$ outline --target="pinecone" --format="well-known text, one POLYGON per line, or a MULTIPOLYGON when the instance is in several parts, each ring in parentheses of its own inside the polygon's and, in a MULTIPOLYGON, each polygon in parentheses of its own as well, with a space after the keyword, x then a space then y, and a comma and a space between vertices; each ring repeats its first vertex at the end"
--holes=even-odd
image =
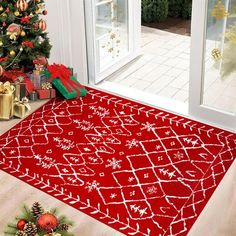
POLYGON ((62 224, 57 227, 58 230, 67 231, 69 230, 69 225, 65 224, 62 224))
POLYGON ((33 223, 30 222, 28 223, 24 226, 24 234, 25 232, 27 236, 36 236, 37 232, 37 226, 33 223))
POLYGON ((34 217, 37 219, 44 211, 41 205, 37 202, 35 202, 32 207, 32 210, 31 211, 34 217))
POLYGON ((27 234, 23 231, 18 231, 15 236, 27 236, 27 234))

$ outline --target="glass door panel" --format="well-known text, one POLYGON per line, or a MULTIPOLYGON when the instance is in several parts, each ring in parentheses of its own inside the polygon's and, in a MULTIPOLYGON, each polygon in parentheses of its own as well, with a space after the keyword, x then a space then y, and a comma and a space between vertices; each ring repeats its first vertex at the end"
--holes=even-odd
POLYGON ((96 0, 96 33, 97 55, 97 61, 99 65, 98 69, 101 73, 107 68, 114 64, 119 60, 126 56, 129 52, 129 38, 128 15, 128 4, 129 4, 127 0, 96 0))
POLYGON ((139 43, 141 32, 141 0, 85 0, 85 14, 87 38, 87 45, 89 68, 89 81, 95 84, 101 81, 116 71, 136 57, 139 52, 139 43))
POLYGON ((208 0, 208 8, 205 47, 205 63, 204 70, 205 74, 203 84, 203 88, 204 90, 202 100, 202 104, 223 112, 235 114, 236 112, 236 0, 224 0, 220 1, 212 0, 208 0))
POLYGON ((236 0, 193 0, 192 25, 191 50, 190 77, 189 110, 190 115, 197 117, 201 120, 218 126, 232 130, 236 130, 236 0))

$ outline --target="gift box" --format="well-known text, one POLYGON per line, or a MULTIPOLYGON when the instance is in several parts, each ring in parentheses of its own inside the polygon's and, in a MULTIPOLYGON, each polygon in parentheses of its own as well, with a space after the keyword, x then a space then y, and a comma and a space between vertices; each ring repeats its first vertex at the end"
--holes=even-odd
POLYGON ((15 90, 15 97, 19 100, 23 99, 22 98, 27 96, 26 85, 25 83, 17 82, 15 84, 14 82, 15 90))
POLYGON ((80 84, 77 80, 71 73, 71 69, 68 68, 63 65, 53 64, 54 65, 49 65, 47 66, 47 70, 45 72, 46 77, 50 79, 51 80, 54 87, 61 93, 64 98, 68 99, 72 99, 80 96, 81 97, 86 96, 87 92, 87 91, 84 86, 80 84))
POLYGON ((28 113, 31 109, 31 108, 28 102, 29 101, 25 96, 22 100, 18 100, 18 98, 15 98, 14 103, 14 113, 13 113, 15 117, 22 118, 24 118, 28 113))
POLYGON ((13 117, 13 113, 14 95, 15 88, 14 86, 9 83, 11 82, 6 82, 4 83, 0 82, 0 119, 3 120, 8 120, 12 118, 13 117))
POLYGON ((46 82, 47 80, 47 79, 43 73, 42 71, 34 70, 33 73, 28 74, 30 79, 32 83, 33 88, 34 90, 41 89, 42 84, 46 82))
POLYGON ((38 89, 36 90, 38 94, 38 98, 41 100, 46 99, 55 98, 56 96, 56 90, 51 88, 52 89, 38 89))

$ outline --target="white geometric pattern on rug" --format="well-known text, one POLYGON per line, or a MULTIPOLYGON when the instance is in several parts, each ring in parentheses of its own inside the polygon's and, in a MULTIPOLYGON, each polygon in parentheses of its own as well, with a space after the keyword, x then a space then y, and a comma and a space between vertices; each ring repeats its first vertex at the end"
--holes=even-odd
MULTIPOLYGON (((199 183, 204 183, 206 174, 217 160, 225 153, 231 162, 233 160, 232 145, 225 146, 227 138, 234 136, 224 131, 207 127, 189 120, 159 111, 157 114, 152 114, 154 108, 145 111, 146 107, 128 102, 124 104, 122 100, 107 95, 103 98, 90 91, 93 102, 86 103, 83 99, 64 102, 54 108, 43 120, 39 119, 25 131, 27 124, 20 128, 24 133, 18 132, 18 137, 6 144, 1 151, 5 158, 4 162, 11 162, 11 167, 20 170, 22 163, 34 157, 35 166, 41 169, 40 177, 44 179, 44 183, 57 183, 57 188, 61 187, 69 190, 63 194, 69 198, 73 198, 72 188, 82 187, 89 196, 80 196, 80 201, 87 204, 91 193, 100 199, 93 207, 100 213, 105 214, 107 218, 114 219, 123 226, 124 230, 131 229, 130 234, 151 235, 174 235, 180 232, 179 227, 184 233, 187 229, 186 221, 197 217, 195 205, 200 202, 190 198, 198 192, 206 191, 213 186, 202 185, 198 191, 199 183), (127 218, 122 219, 120 215, 113 212, 107 213, 107 209, 112 205, 126 209, 127 218), (139 223, 132 223, 131 220, 143 222, 144 218, 156 226, 156 231, 144 227, 139 223), (136 119, 142 116, 155 117, 156 123, 145 121, 141 123, 136 119), (184 134, 179 134, 175 131, 179 126, 183 126, 184 134), (102 101, 108 105, 115 103, 115 108, 101 106, 102 101), (192 213, 186 217, 183 211, 191 208, 192 213), (76 135, 86 133, 81 139, 75 139, 76 135), (134 135, 132 127, 140 127, 134 135), (201 137, 203 132, 207 137, 204 142, 201 137), (124 151, 116 152, 121 144, 124 151), (159 129, 158 123, 167 123, 159 129), (51 142, 56 149, 48 147, 51 142), (106 177, 110 182, 102 181, 106 177), (58 155, 55 159, 55 149, 58 155), (213 149, 217 149, 214 156, 213 149), (82 113, 83 117, 77 117, 82 113), (225 139, 223 133, 227 134, 225 139), (87 111, 86 115, 82 112, 87 111), (128 108, 128 112, 124 110, 128 108)), ((218 175, 210 173, 216 187, 215 179, 218 175)), ((28 168, 26 175, 33 175, 28 168)))

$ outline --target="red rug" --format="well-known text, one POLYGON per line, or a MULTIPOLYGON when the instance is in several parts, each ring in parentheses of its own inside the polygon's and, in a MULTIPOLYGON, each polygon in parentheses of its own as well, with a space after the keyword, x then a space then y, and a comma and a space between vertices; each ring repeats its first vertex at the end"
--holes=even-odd
POLYGON ((202 210, 236 156, 236 135, 232 133, 215 128, 169 113, 102 92, 90 89, 87 98, 67 101, 63 100, 53 100, 16 126, 0 138, 0 166, 2 170, 80 210, 118 230, 127 235, 145 235, 149 236, 172 235, 186 235, 202 210))

